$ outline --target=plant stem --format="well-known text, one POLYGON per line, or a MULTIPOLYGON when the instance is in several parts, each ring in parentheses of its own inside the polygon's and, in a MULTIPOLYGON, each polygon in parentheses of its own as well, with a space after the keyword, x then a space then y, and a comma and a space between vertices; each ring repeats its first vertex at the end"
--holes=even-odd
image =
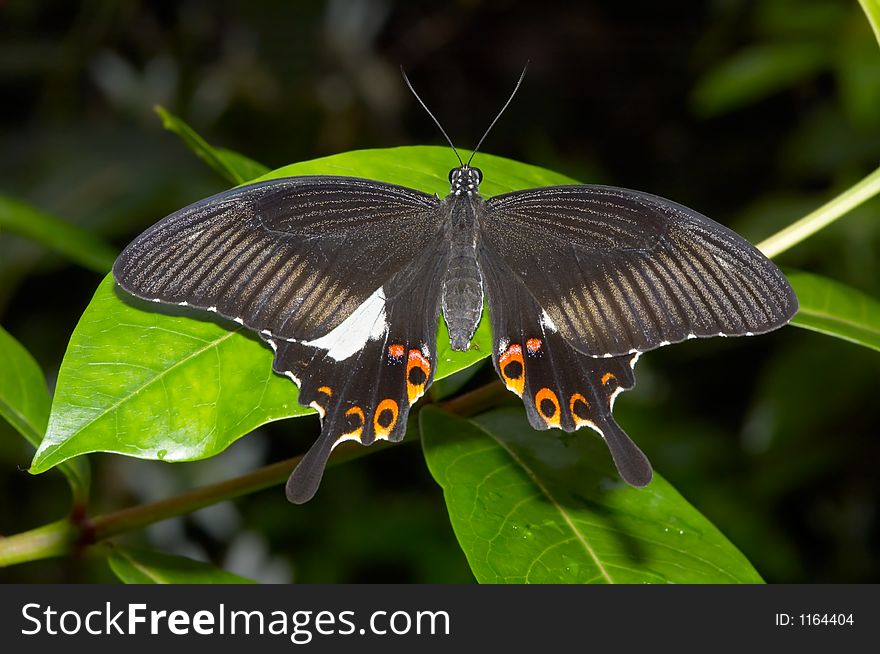
MULTIPOLYGON (((261 490, 284 482, 302 457, 298 456, 263 467, 242 476, 193 490, 159 501, 127 508, 111 513, 75 522, 65 519, 0 540, 0 567, 68 554, 80 547, 95 544, 105 539, 227 500, 261 490)), ((440 404, 446 411, 464 416, 472 415, 496 404, 506 393, 499 383, 495 382, 440 404)), ((334 450, 328 465, 334 465, 386 448, 389 444, 382 442, 368 448, 347 441, 334 450)))
POLYGON ((29 531, 20 533, 6 538, 0 538, 0 567, 62 555, 71 551, 79 533, 77 526, 66 518, 29 531))
POLYGON ((761 242, 757 246, 766 256, 771 258, 781 253, 819 231, 856 207, 880 193, 880 167, 862 180, 838 196, 816 210, 761 242))
MULTIPOLYGON (((223 501, 262 490, 284 482, 302 458, 297 456, 255 470, 242 476, 193 490, 162 500, 132 507, 97 517, 87 522, 88 542, 92 543, 173 517, 185 514, 223 501)), ((369 451, 352 443, 346 443, 335 449, 328 465, 333 465, 361 456, 369 451)))

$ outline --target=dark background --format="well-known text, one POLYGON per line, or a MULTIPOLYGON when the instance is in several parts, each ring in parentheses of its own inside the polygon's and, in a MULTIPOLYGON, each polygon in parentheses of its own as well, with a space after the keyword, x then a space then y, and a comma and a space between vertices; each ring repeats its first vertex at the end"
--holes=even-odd
MULTIPOLYGON (((876 167, 880 150, 880 51, 857 2, 845 0, 740 0, 667 3, 466 1, 436 3, 339 0, 332 2, 0 2, 0 190, 102 235, 119 247, 167 213, 227 186, 162 128, 152 109, 158 102, 182 117, 212 143, 232 148, 272 167, 352 149, 442 142, 439 133, 402 85, 400 64, 460 148, 471 148, 507 97, 524 63, 531 62, 523 88, 484 146, 486 151, 550 168, 587 182, 609 183, 649 191, 694 207, 757 242, 844 190, 876 167)), ((878 582, 879 411, 876 399, 880 354, 792 327, 762 338, 692 342, 645 355, 638 366, 639 386, 618 403, 617 418, 669 480, 739 546, 769 582, 878 582)), ((303 507, 290 506, 279 487, 154 526, 128 540, 210 561, 263 581, 338 582, 382 581, 465 582, 473 580, 417 445, 410 444, 330 470, 317 500, 303 507)), ((53 381, 71 332, 100 278, 14 236, 0 233, 0 322, 29 349, 53 381)), ((304 451, 316 432, 316 418, 267 425, 208 462, 170 465, 107 455, 92 456, 96 512, 155 499, 304 451)), ((778 259, 779 265, 818 272, 880 297, 878 203, 876 199, 778 259)), ((57 472, 34 478, 25 472, 33 451, 7 425, 0 425, 0 534, 14 533, 58 518, 68 506, 67 489, 57 472)), ((64 560, 34 563, 0 572, 12 581, 95 581, 112 579, 102 562, 64 560)))

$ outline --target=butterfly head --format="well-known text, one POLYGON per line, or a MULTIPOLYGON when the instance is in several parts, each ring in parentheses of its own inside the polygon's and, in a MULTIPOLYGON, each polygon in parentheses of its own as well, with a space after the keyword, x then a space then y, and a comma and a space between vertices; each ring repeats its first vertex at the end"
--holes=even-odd
POLYGON ((449 180, 451 187, 451 193, 457 195, 479 195, 479 186, 483 178, 482 171, 478 168, 464 165, 450 170, 449 176, 449 180))

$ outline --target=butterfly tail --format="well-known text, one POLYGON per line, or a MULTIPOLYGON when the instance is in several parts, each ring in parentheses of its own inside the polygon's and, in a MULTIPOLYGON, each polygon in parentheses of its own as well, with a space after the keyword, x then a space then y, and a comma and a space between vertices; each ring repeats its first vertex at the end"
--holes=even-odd
POLYGON ((631 485, 640 488, 648 485, 653 477, 652 467, 646 456, 630 438, 619 426, 613 418, 610 417, 603 421, 597 430, 601 433, 608 447, 615 465, 622 479, 631 485))
POLYGON ((325 431, 309 450, 293 471, 286 484, 286 495, 288 500, 295 504, 303 504, 312 499, 317 491, 323 476, 327 462, 335 444, 336 438, 331 432, 325 431))

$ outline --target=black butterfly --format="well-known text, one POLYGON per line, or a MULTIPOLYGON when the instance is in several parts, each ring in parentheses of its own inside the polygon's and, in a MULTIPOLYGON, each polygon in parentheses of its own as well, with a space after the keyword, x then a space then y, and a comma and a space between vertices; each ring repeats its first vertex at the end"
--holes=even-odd
POLYGON ((622 479, 635 486, 645 486, 653 476, 649 461, 612 418, 616 395, 634 386, 633 368, 641 352, 694 337, 752 335, 782 327, 797 312, 797 297, 781 272, 751 244, 725 227, 684 206, 647 193, 606 186, 572 185, 516 191, 484 200, 479 193, 482 171, 462 163, 449 173, 450 193, 443 199, 410 188, 354 177, 320 176, 292 177, 250 184, 210 197, 171 214, 135 239, 116 260, 112 271, 120 287, 139 298, 212 310, 258 333, 275 352, 273 369, 299 385, 299 402, 315 408, 322 417, 322 433, 288 480, 287 497, 298 504, 314 496, 331 450, 342 441, 402 440, 409 410, 431 385, 436 365, 436 330, 442 309, 453 350, 467 350, 487 299, 493 337, 493 365, 508 389, 521 396, 534 429, 558 428, 570 432, 587 425, 604 437, 622 479))

